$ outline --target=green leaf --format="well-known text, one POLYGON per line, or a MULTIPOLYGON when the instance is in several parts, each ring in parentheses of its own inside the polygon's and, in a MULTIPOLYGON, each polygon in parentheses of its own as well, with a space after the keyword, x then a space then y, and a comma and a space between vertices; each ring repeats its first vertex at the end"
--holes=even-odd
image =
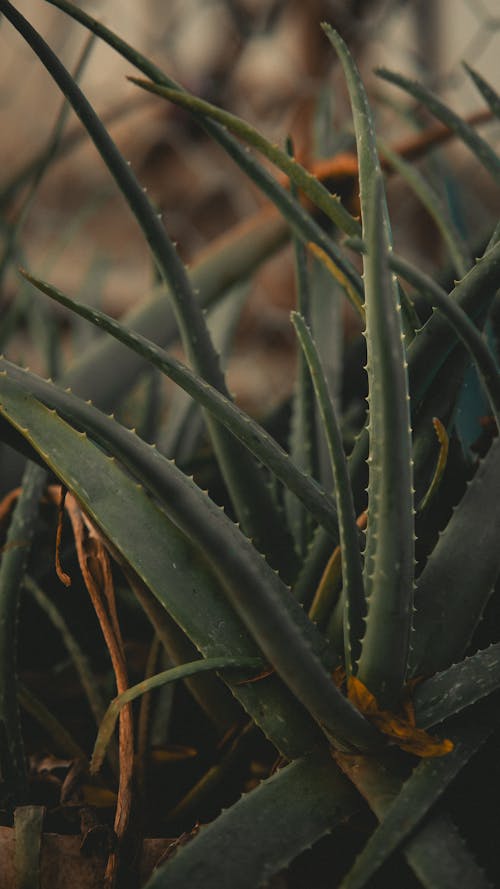
MULTIPOLYGON (((451 733, 455 748, 447 755, 432 759, 423 759, 414 770, 410 777, 402 786, 398 794, 388 806, 379 800, 376 812, 381 821, 358 857, 353 867, 341 885, 341 889, 361 889, 388 859, 413 833, 453 780, 493 731, 493 726, 471 724, 451 733)), ((383 771, 379 771, 377 787, 382 795, 385 784, 383 771)), ((433 837, 429 834, 427 840, 427 856, 432 857, 433 837)))
MULTIPOLYGON (((311 714, 332 742, 367 749, 379 743, 378 734, 337 689, 322 659, 331 667, 332 652, 327 651, 325 642, 278 576, 222 511, 189 479, 155 450, 117 424, 112 434, 113 422, 86 404, 87 415, 93 415, 93 429, 107 427, 106 437, 113 440, 113 448, 126 463, 135 467, 161 501, 168 517, 203 555, 233 608, 241 618, 266 658, 295 696, 311 714)), ((105 457, 100 476, 97 471, 99 450, 57 416, 25 393, 4 374, 1 388, 2 412, 84 504, 86 509, 107 535, 114 539, 105 526, 104 507, 126 537, 122 547, 135 549, 138 566, 129 558, 134 569, 156 593, 157 581, 149 581, 142 573, 145 558, 158 572, 158 553, 165 553, 167 532, 163 532, 156 544, 149 537, 140 541, 139 529, 131 530, 131 487, 144 495, 143 509, 154 510, 154 505, 131 479, 127 486, 118 482, 112 484, 107 476, 116 464, 105 457), (82 441, 86 472, 83 466, 82 441)), ((144 516, 141 522, 149 532, 152 519, 144 516)), ((225 649, 222 654, 238 656, 239 650, 225 649)), ((192 606, 193 592, 188 585, 187 599, 192 606)), ((174 566, 174 582, 179 586, 179 576, 174 566)), ((188 584, 189 569, 181 581, 188 584)), ((160 587, 168 580, 163 572, 160 587)), ((191 621, 200 617, 190 614, 191 621)), ((176 566, 175 554, 171 562, 176 566)))
POLYGON ((360 225, 342 205, 338 197, 331 194, 321 182, 278 146, 269 142, 256 128, 234 115, 206 101, 182 91, 132 77, 127 78, 143 89, 163 97, 185 109, 217 122, 258 150, 290 178, 297 188, 303 191, 318 208, 336 225, 346 234, 355 235, 360 234, 360 225))
POLYGON ((199 833, 184 846, 178 849, 173 857, 157 870, 144 889, 183 889, 203 885, 204 889, 251 889, 266 883, 274 874, 283 869, 299 854, 355 812, 359 799, 349 783, 340 773, 332 759, 318 751, 314 755, 295 762, 279 771, 242 798, 211 823, 202 827, 199 833))
POLYGON ((339 526, 343 579, 345 663, 347 674, 351 675, 360 639, 362 635, 364 611, 364 589, 358 530, 348 474, 347 461, 344 453, 341 433, 319 356, 310 332, 301 316, 294 311, 292 319, 302 349, 307 361, 315 389, 331 460, 339 520, 339 526))
MULTIPOLYGON (((231 135, 218 124, 206 118, 198 116, 198 120, 203 127, 224 149, 228 154, 275 205, 287 220, 291 227, 306 243, 312 241, 318 244, 342 270, 358 293, 362 295, 363 289, 361 279, 353 265, 346 259, 332 240, 291 195, 259 164, 249 154, 231 135)), ((154 82, 185 93, 184 89, 141 54, 106 27, 66 0, 48 0, 51 4, 56 6, 95 33, 154 82)))
POLYGON ((454 889, 462 884, 470 889, 495 889, 476 862, 471 852, 448 815, 442 812, 438 812, 426 821, 414 838, 409 840, 404 850, 407 859, 413 870, 425 889, 454 889))
POLYGON ((449 323, 458 337, 466 347, 477 366, 485 389, 488 395, 492 412, 500 429, 500 375, 497 364, 493 355, 488 348, 480 330, 471 320, 455 298, 449 295, 433 281, 430 277, 419 271, 412 265, 399 257, 392 255, 392 267, 407 280, 416 286, 421 294, 436 306, 449 323))
POLYGON ((129 331, 120 324, 98 310, 85 306, 72 300, 51 286, 24 273, 33 284, 46 294, 106 331, 155 365, 207 409, 260 460, 291 490, 298 496, 317 521, 325 525, 331 534, 337 536, 337 514, 333 499, 316 483, 294 465, 286 453, 261 427, 231 401, 163 350, 133 331, 129 331))
POLYGON ((428 728, 445 720, 500 688, 500 643, 496 643, 439 673, 416 686, 413 699, 417 724, 423 728, 428 728))
POLYGON ((343 66, 350 94, 358 153, 361 211, 367 254, 363 256, 365 295, 370 447, 369 463, 368 510, 364 579, 367 607, 366 629, 358 665, 358 676, 384 707, 395 707, 405 682, 413 605, 414 533, 412 483, 411 438, 407 368, 398 289, 388 267, 387 257, 391 244, 387 210, 371 112, 359 73, 344 42, 332 29, 323 25, 328 37, 338 53, 343 66))
POLYGON ((447 127, 453 131, 473 153, 498 184, 500 184, 500 158, 484 139, 468 124, 439 99, 429 90, 421 84, 407 78, 400 74, 380 68, 375 73, 383 79, 400 87, 421 103, 447 127))
POLYGON ((497 495, 500 484, 500 441, 495 439, 438 541, 418 580, 415 597, 416 609, 414 637, 412 641, 411 666, 413 675, 431 675, 461 658, 484 609, 500 570, 500 553, 497 543, 497 534, 500 521, 500 501, 497 495))
MULTIPOLYGON (((82 433, 77 432, 2 375, 0 382, 0 401, 11 416, 15 415, 24 432, 54 471, 75 495, 121 556, 141 578, 205 657, 259 657, 259 651, 226 601, 216 580, 197 550, 120 464, 97 447, 82 433)), ((263 683, 240 685, 230 684, 235 695, 280 751, 289 758, 302 754, 314 744, 317 736, 312 722, 275 677, 271 676, 263 683)), ((94 409, 94 413, 114 429, 115 437, 110 433, 115 452, 123 434, 154 462, 168 463, 155 450, 94 409)), ((203 515, 210 508, 209 522, 222 513, 198 490, 197 511, 203 515)), ((171 492, 170 501, 180 503, 183 488, 171 492)), ((265 566, 264 560, 254 552, 253 557, 265 566)), ((171 464, 171 472, 184 478, 171 464)), ((227 547, 235 546, 235 540, 227 540, 227 547)), ((186 479, 188 487, 196 487, 186 479)), ((277 576, 269 569, 275 581, 277 576)))

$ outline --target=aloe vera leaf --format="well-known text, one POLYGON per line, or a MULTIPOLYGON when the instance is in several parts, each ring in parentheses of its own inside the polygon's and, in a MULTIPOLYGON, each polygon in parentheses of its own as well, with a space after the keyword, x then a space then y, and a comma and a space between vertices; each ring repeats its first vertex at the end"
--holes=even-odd
MULTIPOLYGON (((0 3, 6 17, 30 46, 65 95, 83 124, 139 224, 161 274, 170 287, 170 294, 185 349, 193 366, 200 375, 223 393, 228 395, 220 365, 206 326, 204 316, 195 298, 185 269, 158 216, 136 178, 88 101, 55 54, 21 14, 6 0, 0 3)), ((255 539, 261 550, 268 553, 287 579, 291 579, 289 560, 289 538, 277 512, 263 475, 253 457, 207 414, 206 420, 216 455, 236 512, 246 532, 255 539)))
POLYGON ((498 547, 498 529, 500 522, 500 503, 498 497, 500 482, 500 441, 495 439, 438 541, 418 580, 415 598, 416 605, 415 632, 412 640, 411 667, 413 674, 430 675, 447 667, 462 656, 484 609, 500 570, 500 553, 498 547))
POLYGON ((299 854, 356 811, 359 797, 328 756, 317 753, 285 767, 247 794, 210 824, 202 827, 200 832, 154 873, 144 889, 184 889, 203 884, 204 889, 253 889, 266 883, 274 874, 283 869, 299 854))
POLYGON ((428 111, 455 133, 474 154, 480 162, 498 184, 500 184, 500 158, 490 146, 476 131, 429 90, 421 84, 405 77, 398 73, 379 68, 374 72, 381 78, 403 89, 426 107, 428 111))
MULTIPOLYGON (((439 369, 444 363, 457 340, 456 334, 450 329, 450 323, 441 312, 435 312, 417 332, 415 337, 408 347, 408 369, 414 410, 430 388, 439 369)), ((473 266, 448 295, 472 320, 484 318, 490 307, 500 283, 500 242, 494 234, 482 257, 478 258, 473 266)), ((431 293, 446 293, 443 289, 427 275, 396 253, 390 253, 388 260, 389 266, 394 272, 415 285, 428 299, 431 293)), ((351 243, 363 252, 365 248, 361 241, 349 241, 351 243)))
MULTIPOLYGON (((418 827, 456 776, 492 733, 494 726, 481 724, 463 725, 451 735, 454 742, 454 749, 444 756, 431 759, 423 759, 404 783, 392 801, 387 806, 387 799, 384 795, 387 779, 383 771, 372 766, 373 774, 371 779, 378 792, 375 811, 381 822, 368 841, 341 885, 341 889, 362 889, 384 863, 410 836, 418 827)), ((429 834, 426 842, 430 845, 427 855, 432 856, 433 836, 429 834)), ((420 854, 424 854, 425 850, 420 839, 420 854)), ((406 855, 412 865, 411 856, 406 855)), ((370 773, 370 764, 366 767, 370 773)), ((358 789, 362 789, 358 782, 358 789)))
POLYGON ((21 889, 40 889, 41 883, 41 863, 40 859, 41 853, 42 835, 45 807, 37 805, 16 807, 14 814, 15 844, 15 858, 16 888, 21 889))
POLYGON ((497 690, 500 686, 500 643, 495 643, 445 670, 418 684, 415 690, 413 699, 417 724, 423 728, 428 728, 443 721, 497 690))
MULTIPOLYGON (((291 407, 289 446, 290 457, 308 476, 318 478, 316 437, 314 392, 311 377, 301 349, 298 354, 295 386, 291 407)), ((294 540, 297 551, 301 557, 306 552, 313 528, 310 515, 306 511, 303 505, 289 490, 285 490, 284 503, 288 524, 294 540)), ((296 303, 299 313, 310 322, 311 312, 311 293, 306 248, 299 238, 293 235, 292 240, 295 261, 296 303)), ((289 139, 288 151, 293 152, 292 144, 289 139)), ((296 187, 292 185, 292 194, 296 197, 296 187)))
MULTIPOLYGON (((321 262, 313 259, 310 278, 311 294, 311 309, 310 326, 316 342, 334 404, 339 411, 341 406, 342 384, 344 369, 344 325, 343 320, 344 312, 342 288, 321 262)), ((333 482, 327 445, 322 431, 321 422, 316 410, 316 442, 317 456, 314 463, 318 465, 318 479, 326 489, 330 490, 333 482)))
MULTIPOLYGON (((197 116, 201 125, 224 149, 228 154, 276 206, 286 219, 291 227, 303 240, 318 243, 332 259, 336 262, 359 293, 363 293, 362 281, 354 267, 343 255, 332 240, 288 192, 225 130, 218 124, 208 119, 197 116)), ((154 82, 185 93, 182 87, 141 54, 103 25, 66 0, 47 0, 95 33, 154 82)))
MULTIPOLYGON (((232 606, 258 643, 259 648, 295 696, 311 714, 332 743, 365 749, 381 744, 378 733, 337 689, 322 659, 331 666, 332 662, 326 643, 278 576, 224 513, 189 479, 150 447, 119 426, 115 434, 127 448, 119 447, 120 454, 126 450, 135 465, 140 453, 146 477, 160 460, 164 469, 160 476, 154 470, 156 495, 160 497, 168 517, 203 555, 232 606)), ((118 518, 130 525, 130 508, 122 490, 99 478, 94 464, 100 451, 83 434, 76 432, 53 412, 24 392, 5 374, 2 379, 2 413, 31 444, 85 507, 107 536, 113 539, 103 518, 103 509, 109 499, 112 515, 119 509, 122 514, 118 518), (78 443, 92 454, 92 479, 83 473, 81 456, 77 459, 78 443)), ((166 542, 160 543, 155 547, 149 537, 143 545, 158 562, 158 552, 165 552, 166 542)), ((139 530, 133 534, 128 528, 126 546, 138 546, 139 530)), ((104 468, 108 475, 117 464, 105 458, 104 468)), ((143 491, 131 481, 132 490, 143 491)), ((133 568, 142 577, 141 570, 131 562, 133 568)), ((193 593, 191 589, 187 597, 192 603, 193 593)), ((149 500, 149 509, 154 510, 154 504, 149 500)), ((99 422, 107 421, 102 414, 99 422)))
POLYGON ((381 154, 394 170, 402 176, 425 208, 435 223, 448 250, 453 265, 458 276, 463 277, 472 263, 467 248, 453 222, 449 217, 443 203, 432 187, 413 164, 407 162, 395 152, 383 141, 378 138, 378 147, 381 154))
POLYGON ((7 795, 22 804, 27 794, 27 777, 17 695, 17 627, 20 596, 24 574, 37 519, 40 499, 46 483, 46 474, 43 468, 30 463, 26 467, 22 480, 23 489, 15 507, 9 527, 0 566, 0 737, 1 746, 2 775, 7 795))
POLYGON ((364 579, 367 608, 366 628, 358 664, 358 677, 385 706, 396 706, 405 681, 413 605, 414 533, 412 482, 411 437, 408 385, 398 289, 389 271, 386 258, 391 242, 381 169, 377 153, 371 112, 359 73, 343 40, 328 25, 324 29, 342 63, 350 95, 358 154, 361 211, 367 255, 363 256, 369 396, 369 438, 370 442, 368 495, 369 513, 366 541, 364 579))
POLYGON ((464 344, 470 353, 478 368, 485 389, 488 395, 492 411, 500 428, 500 376, 495 359, 485 343, 481 333, 458 302, 454 300, 428 276, 416 270, 411 264, 398 257, 393 257, 393 268, 400 274, 417 287, 422 295, 429 299, 433 305, 437 307, 453 328, 457 336, 464 344))
POLYGON ((332 498, 315 482, 294 466, 286 453, 259 425, 221 393, 199 378, 180 362, 158 347, 138 334, 127 330, 100 311, 77 303, 54 288, 30 276, 29 280, 46 294, 103 329, 148 359, 206 408, 237 437, 260 460, 297 495, 318 521, 325 525, 332 535, 337 535, 337 512, 332 498))
MULTIPOLYGON (((37 413, 41 428, 37 446, 42 453, 45 444, 50 456, 42 455, 65 481, 117 550, 150 589, 205 657, 233 656, 258 657, 259 651, 221 593, 220 585, 209 571, 194 546, 169 520, 165 514, 119 464, 93 445, 84 433, 77 433, 50 411, 39 418, 41 405, 3 376, 0 387, 0 400, 5 401, 10 392, 22 416, 21 423, 31 423, 37 413)), ((271 676, 262 684, 231 685, 234 694, 281 752, 289 758, 302 754, 313 746, 318 736, 311 721, 275 677, 271 676)), ((200 498, 197 508, 203 513, 207 508, 221 514, 199 490, 200 498)), ((140 450, 148 449, 152 457, 154 449, 135 438, 140 450)), ((121 437, 121 427, 108 418, 108 422, 116 427, 116 434, 121 437)), ((179 499, 179 490, 173 497, 179 499)), ((252 554, 262 562, 262 557, 252 554)))
POLYGON ((478 72, 465 62, 461 62, 464 68, 471 78, 480 93, 488 105, 493 115, 500 119, 500 96, 496 91, 478 72))
POLYGON ((409 840, 405 848, 406 857, 416 875, 425 889, 455 889, 459 884, 473 889, 494 889, 481 867, 477 863, 471 852, 450 817, 445 812, 438 812, 422 825, 416 836, 409 840))
POLYGON ((339 531, 342 561, 344 608, 344 625, 345 665, 347 674, 351 675, 358 651, 359 642, 363 633, 363 621, 365 609, 365 601, 362 566, 357 525, 348 473, 347 463, 343 448, 341 433, 319 356, 310 332, 300 314, 293 312, 292 319, 300 344, 308 364, 313 382, 326 436, 332 466, 339 522, 339 531))
POLYGON ((102 719, 94 746, 91 763, 91 772, 96 773, 101 768, 107 747, 112 737, 120 713, 124 707, 142 695, 171 682, 208 671, 220 671, 228 669, 239 671, 246 670, 257 670, 262 667, 262 658, 237 658, 209 658, 197 660, 168 669, 152 676, 132 686, 115 698, 108 707, 102 719))
POLYGON ((339 198, 331 194, 321 182, 278 145, 270 143, 257 129, 237 116, 202 99, 177 89, 173 89, 160 84, 132 77, 127 78, 143 89, 163 97, 185 109, 215 121, 259 151, 289 177, 296 187, 303 191, 318 208, 342 231, 350 235, 360 234, 360 226, 356 219, 344 208, 339 198))
MULTIPOLYGON (((407 354, 410 389, 412 396, 412 412, 414 415, 422 402, 432 390, 437 375, 457 343, 455 332, 441 312, 434 312, 409 345, 407 354)), ((463 279, 455 286, 450 295, 472 319, 484 317, 500 284, 500 243, 495 243, 476 263, 463 279)), ((350 475, 357 508, 361 505, 364 484, 363 480, 365 462, 368 451, 368 433, 366 428, 359 436, 349 458, 350 475)), ((395 255, 389 256, 389 265, 393 267, 395 255)), ((417 275, 417 271, 413 268, 412 275, 417 275)))

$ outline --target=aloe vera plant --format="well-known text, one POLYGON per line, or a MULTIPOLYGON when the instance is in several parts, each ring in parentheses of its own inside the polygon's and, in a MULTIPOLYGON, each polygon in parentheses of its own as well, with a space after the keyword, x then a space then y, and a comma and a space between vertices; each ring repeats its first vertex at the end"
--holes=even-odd
MULTIPOLYGON (((114 843, 106 865, 106 885, 138 885, 133 865, 141 842, 136 787, 144 770, 147 706, 141 705, 135 760, 131 701, 182 680, 218 737, 234 733, 224 755, 180 793, 162 796, 163 829, 190 830, 199 816, 206 822, 160 864, 146 884, 148 889, 235 886, 256 889, 287 868, 298 886, 295 860, 328 835, 330 886, 374 886, 394 873, 400 885, 455 886, 483 887, 498 879, 498 865, 477 838, 492 828, 485 818, 478 831, 459 801, 482 752, 482 780, 495 760, 500 659, 497 627, 481 618, 495 613, 500 557, 499 444, 490 433, 478 460, 463 437, 458 417, 466 373, 476 373, 493 429, 500 419, 500 380, 493 328, 500 277, 500 227, 493 225, 487 248, 474 261, 426 180, 382 145, 383 156, 400 171, 437 221, 460 281, 447 288, 393 251, 390 217, 372 113, 358 70, 342 38, 326 24, 323 29, 345 72, 356 138, 361 220, 292 157, 240 120, 188 93, 115 34, 66 0, 48 0, 106 42, 140 70, 137 86, 184 107, 261 189, 282 216, 220 248, 187 273, 151 203, 80 88, 42 38, 8 0, 0 0, 0 12, 28 43, 79 117, 146 237, 162 283, 153 297, 121 323, 63 293, 29 269, 23 280, 106 333, 57 384, 0 358, 1 438, 29 458, 9 528, 0 570, 0 733, 3 804, 25 844, 40 835, 43 819, 19 814, 30 798, 19 706, 47 725, 73 760, 81 750, 32 699, 17 677, 16 623, 21 591, 25 585, 56 623, 86 688, 94 687, 90 668, 54 605, 26 572, 26 553, 37 535, 41 495, 58 504, 59 538, 66 509, 76 544, 56 549, 58 578, 69 584, 61 559, 78 562, 113 664, 117 693, 105 714, 99 696, 90 703, 99 726, 93 756, 80 766, 90 783, 101 770, 116 792, 114 843), (231 399, 203 310, 281 245, 291 231, 296 247, 300 309, 292 317, 302 358, 294 412, 294 442, 307 435, 307 451, 291 445, 291 457, 266 427, 242 411, 231 399), (342 422, 314 335, 315 315, 306 292, 314 287, 308 253, 332 272, 332 287, 343 288, 365 328, 369 412, 348 459, 345 455, 342 422), (201 408, 224 491, 223 507, 186 471, 196 450, 196 435, 183 447, 187 413, 175 433, 177 462, 108 413, 145 367, 168 376, 201 408), (146 613, 168 660, 163 671, 155 668, 159 645, 153 646, 149 676, 131 686, 114 598, 116 574, 138 613, 146 613), (315 398, 332 473, 312 477, 320 463, 318 438, 311 429, 315 398), (247 143, 291 177, 290 191, 240 143, 247 143), (263 780, 238 798, 259 755, 265 761, 263 780), (173 358, 167 349, 179 332, 191 367, 173 358), (241 765, 237 794, 223 783, 236 761, 241 765), (360 253, 363 275, 348 256, 360 253), (300 204, 300 191, 310 200, 311 211, 300 204), (435 310, 420 317, 423 302, 435 310), (118 745, 110 744, 119 721, 118 745), (321 227, 318 209, 330 220, 321 227)), ((384 71, 383 75, 416 96, 462 138, 495 182, 500 160, 491 146, 423 89, 384 71)), ((499 96, 473 71, 469 74, 495 115, 499 96)), ((480 414, 474 404, 467 419, 481 434, 480 414)), ((323 276, 318 310, 332 295, 323 276)), ((31 557, 28 570, 44 574, 31 557)), ((35 880, 37 864, 30 855, 29 868, 35 880)))

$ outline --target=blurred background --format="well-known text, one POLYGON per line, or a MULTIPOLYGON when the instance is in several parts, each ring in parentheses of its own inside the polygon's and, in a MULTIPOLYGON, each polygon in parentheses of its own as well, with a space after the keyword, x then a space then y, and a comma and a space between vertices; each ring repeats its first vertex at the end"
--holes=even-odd
MULTIPOLYGON (((379 64, 419 79, 436 91, 459 113, 468 114, 484 106, 460 64, 463 58, 499 89, 500 13, 497 0, 308 0, 95 0, 78 4, 122 36, 190 90, 241 115, 281 145, 290 133, 298 156, 308 161, 352 147, 349 108, 343 78, 318 22, 328 20, 348 42, 361 69, 376 114, 378 132, 393 145, 431 123, 403 92, 376 78, 372 71, 379 64)), ((17 0, 16 6, 36 26, 73 72, 87 45, 88 57, 79 81, 159 210, 185 261, 190 263, 217 237, 257 211, 266 201, 184 113, 137 89, 125 76, 137 73, 113 51, 96 40, 89 49, 87 32, 43 0, 17 0)), ((20 263, 71 295, 100 306, 117 317, 146 298, 154 283, 154 269, 138 228, 73 114, 69 114, 64 133, 65 149, 44 176, 13 244, 3 248, 1 310, 4 318, 19 297, 20 286, 16 268, 20 263)), ((231 387, 245 406, 256 412, 272 407, 291 387, 295 348, 288 315, 294 300, 293 266, 286 251, 260 271, 238 328, 236 357, 231 361, 231 387)), ((13 181, 48 140, 62 102, 48 75, 7 22, 0 25, 0 103, 2 123, 0 145, 0 194, 4 196, 4 243, 23 192, 8 193, 13 181)), ((395 176, 389 193, 395 229, 405 231, 399 248, 426 266, 440 261, 439 248, 430 221, 395 176)), ((481 175, 465 150, 452 143, 440 152, 432 174, 440 180, 439 163, 456 172, 461 187, 448 197, 456 204, 456 221, 461 224, 463 207, 467 206, 467 237, 474 236, 475 202, 495 210, 498 199, 487 182, 481 192, 481 175), (462 188, 473 176, 474 196, 462 188)), ((10 357, 37 366, 28 328, 21 317, 15 336, 2 339, 10 357)), ((68 363, 93 334, 82 327, 79 341, 68 344, 68 363)), ((498 124, 481 130, 497 145, 499 141, 498 124)), ((352 321, 347 310, 344 322, 348 335, 352 321)))

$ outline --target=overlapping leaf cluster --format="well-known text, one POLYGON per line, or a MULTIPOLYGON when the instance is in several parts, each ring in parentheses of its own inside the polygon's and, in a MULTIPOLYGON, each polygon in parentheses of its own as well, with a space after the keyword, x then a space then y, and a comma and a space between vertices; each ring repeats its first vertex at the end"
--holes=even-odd
MULTIPOLYGON (((422 885, 436 888, 460 866, 469 887, 486 885, 486 878, 453 823, 446 805, 446 789, 497 728, 495 694, 500 684, 500 658, 493 628, 485 650, 474 649, 474 634, 494 590, 500 568, 499 444, 493 439, 480 463, 474 458, 457 422, 465 375, 474 369, 495 424, 500 417, 500 380, 490 319, 500 281, 500 230, 497 225, 478 259, 472 260, 426 181, 383 148, 384 156, 399 169, 437 219, 460 280, 448 290, 395 253, 372 115, 357 69, 342 39, 326 25, 324 31, 341 60, 350 94, 357 147, 361 214, 360 223, 314 176, 240 120, 192 96, 113 33, 65 0, 49 0, 125 56, 146 78, 135 83, 187 109, 280 211, 260 227, 188 274, 147 196, 78 86, 48 46, 8 0, 0 0, 0 10, 33 49, 83 123, 144 233, 163 283, 156 297, 120 324, 24 272, 34 286, 109 334, 92 349, 59 386, 0 359, 0 405, 3 439, 32 457, 9 533, 14 540, 26 526, 31 534, 47 467, 68 490, 97 534, 152 610, 160 603, 192 661, 183 664, 169 638, 165 643, 176 666, 115 700, 102 725, 92 765, 98 768, 122 706, 152 686, 216 669, 238 704, 219 680, 206 688, 205 707, 222 730, 245 710, 287 764, 203 829, 155 872, 147 887, 257 887, 360 808, 362 796, 381 822, 342 883, 344 889, 368 885, 375 871, 400 849, 422 885), (203 310, 282 242, 293 232, 302 291, 293 321, 304 358, 294 405, 294 437, 290 455, 231 400, 203 310), (146 363, 173 379, 201 408, 235 523, 166 455, 105 413, 146 363), (311 329, 314 320, 305 290, 310 282, 305 247, 332 269, 365 323, 369 418, 346 460, 341 426, 311 329), (312 421, 314 396, 331 464, 332 492, 327 473, 311 475, 319 461, 312 421), (289 177, 296 190, 288 191, 240 142, 259 150, 289 177), (300 203, 297 189, 331 221, 326 231, 300 203), (179 332, 190 367, 174 359, 166 349, 179 332), (456 462, 450 472, 443 452, 451 442, 456 462), (241 681, 250 671, 267 673, 259 682, 241 681), (362 256, 363 276, 351 256, 354 249, 362 256)), ((26 791, 14 673, 13 629, 25 562, 16 549, 5 551, 0 572, 1 633, 0 718, 9 792, 20 800, 26 791)), ((478 134, 419 86, 383 71, 463 139, 498 186, 500 158, 478 134)), ((474 71, 470 73, 493 114, 498 114, 498 96, 474 71)), ((117 810, 116 833, 126 832, 117 810)))

